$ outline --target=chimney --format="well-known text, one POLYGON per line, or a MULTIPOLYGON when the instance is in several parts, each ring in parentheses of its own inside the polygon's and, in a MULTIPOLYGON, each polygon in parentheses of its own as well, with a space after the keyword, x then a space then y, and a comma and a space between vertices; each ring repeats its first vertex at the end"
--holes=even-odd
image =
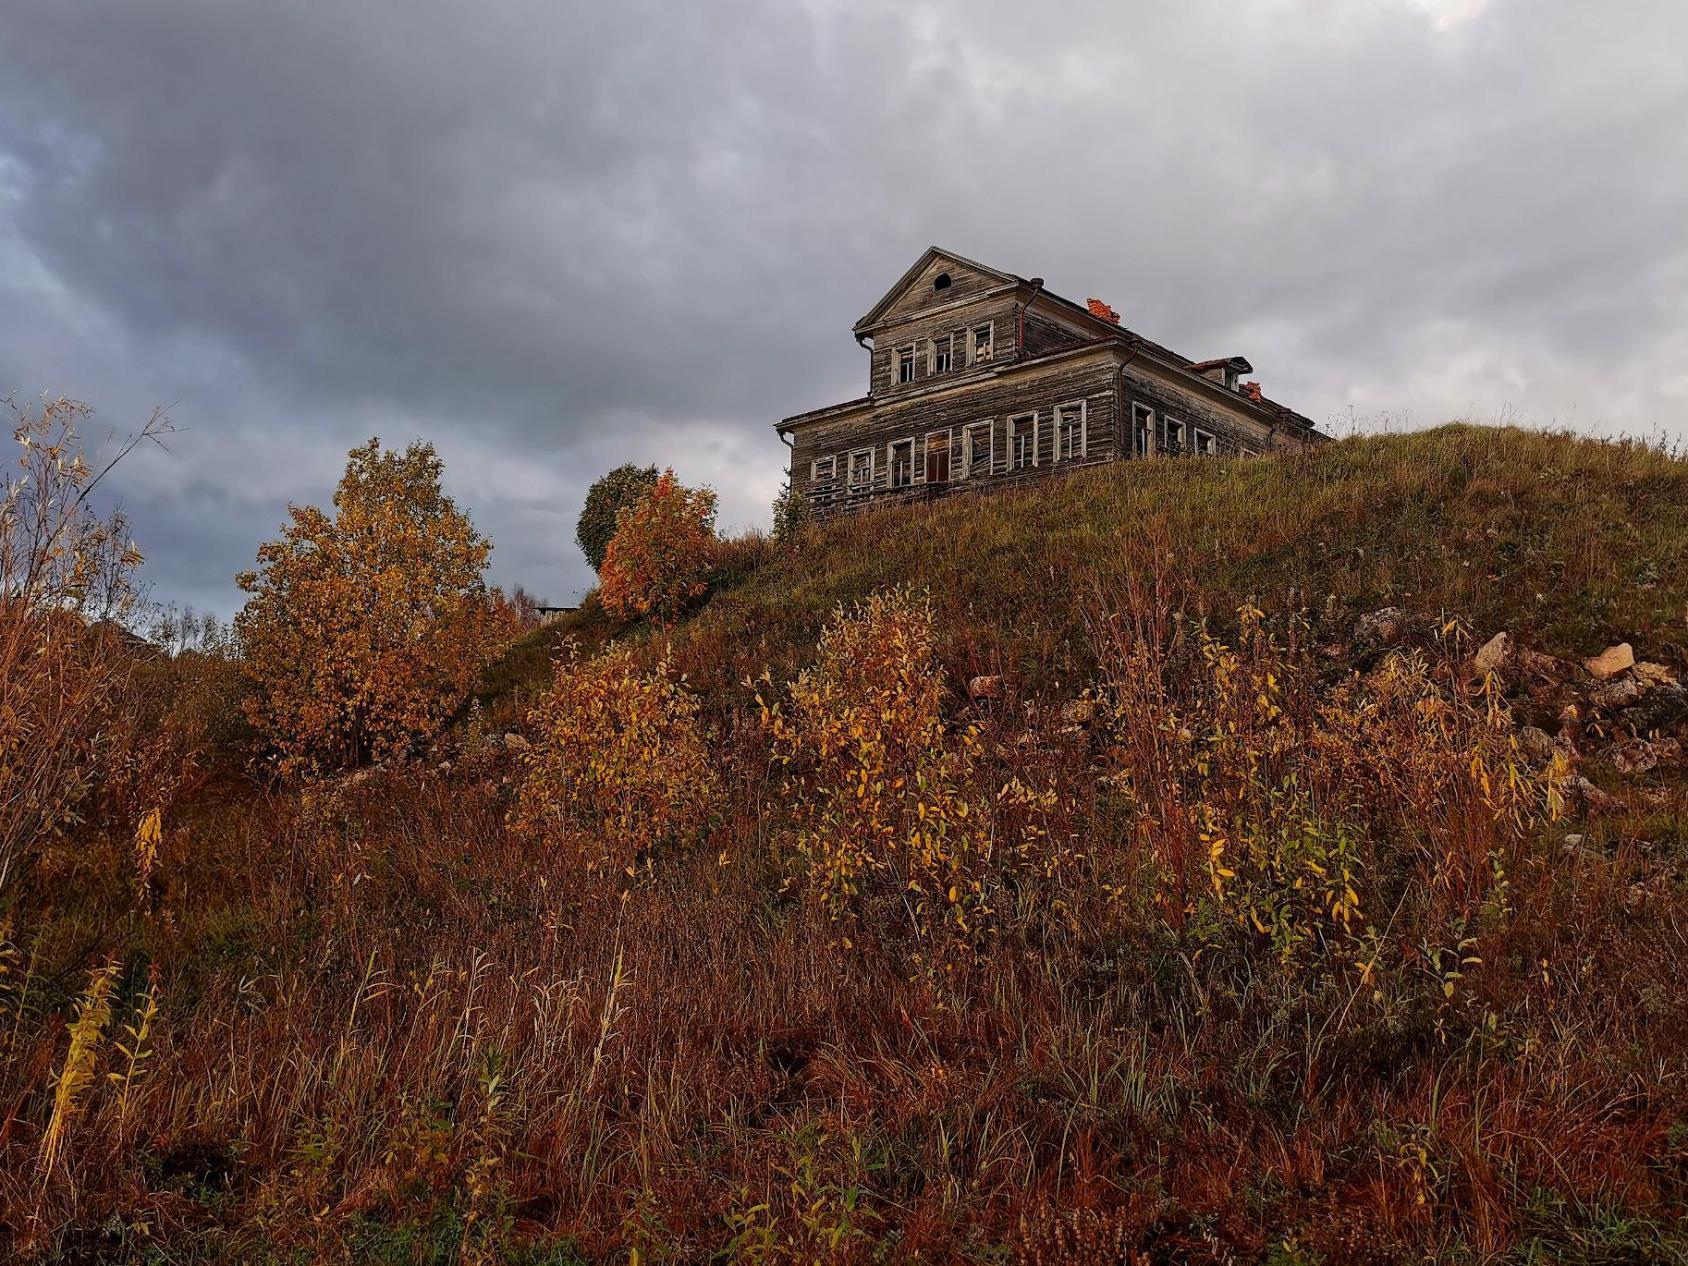
POLYGON ((1102 300, 1092 297, 1087 300, 1087 306, 1090 313, 1094 316, 1115 324, 1119 322, 1119 313, 1102 300))
POLYGON ((1258 402, 1262 400, 1262 391, 1261 384, 1257 381, 1248 381, 1243 384, 1243 392, 1252 400, 1258 402))

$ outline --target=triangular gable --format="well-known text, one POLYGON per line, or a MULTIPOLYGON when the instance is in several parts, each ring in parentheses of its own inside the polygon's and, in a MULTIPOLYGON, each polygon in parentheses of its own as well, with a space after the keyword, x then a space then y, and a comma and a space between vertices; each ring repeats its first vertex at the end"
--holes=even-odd
POLYGON ((932 245, 852 329, 859 331, 890 318, 1006 285, 1019 284, 1023 279, 989 267, 932 245), (945 291, 933 292, 933 283, 939 273, 950 273, 951 285, 945 291))

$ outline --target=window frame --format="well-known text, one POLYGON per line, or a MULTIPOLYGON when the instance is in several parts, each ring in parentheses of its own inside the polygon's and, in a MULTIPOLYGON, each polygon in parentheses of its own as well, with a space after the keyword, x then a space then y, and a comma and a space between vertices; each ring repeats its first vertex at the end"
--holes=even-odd
POLYGON ((1196 456, 1217 456, 1217 436, 1212 432, 1192 425, 1191 429, 1192 439, 1192 453, 1196 456))
POLYGON ((1183 419, 1170 415, 1163 415, 1161 419, 1163 448, 1173 455, 1185 455, 1188 451, 1185 444, 1187 425, 1183 419))
POLYGON ((954 333, 949 333, 928 339, 928 376, 934 376, 950 372, 954 369, 954 333), (942 355, 944 363, 939 365, 940 344, 943 348, 942 355))
POLYGON ((987 437, 987 450, 981 469, 983 475, 987 477, 994 472, 994 453, 995 419, 988 419, 966 424, 962 427, 962 479, 966 481, 981 476, 974 466, 981 464, 974 462, 972 436, 982 429, 987 437))
POLYGON ((914 469, 915 437, 911 435, 906 437, 891 440, 887 442, 886 453, 887 489, 892 491, 914 487, 914 469), (909 450, 908 477, 906 482, 900 484, 896 482, 896 470, 895 451, 898 445, 908 444, 909 450))
POLYGON ((912 343, 894 349, 893 376, 894 386, 911 385, 917 381, 918 344, 912 343), (908 368, 908 376, 903 378, 902 373, 905 357, 908 368))
POLYGON ((948 484, 954 482, 952 475, 954 460, 954 440, 953 427, 946 427, 926 432, 922 437, 923 443, 919 465, 920 483, 925 484, 937 483, 948 484), (927 474, 931 449, 931 440, 939 435, 944 437, 944 460, 945 478, 940 481, 931 480, 927 474))
POLYGON ((967 327, 967 345, 968 365, 974 365, 994 362, 994 319, 967 327), (979 354, 980 349, 976 336, 981 330, 985 332, 984 356, 979 354))
POLYGON ((876 470, 875 465, 876 449, 871 447, 852 450, 848 453, 845 483, 846 493, 853 494, 873 491, 876 483, 876 470), (865 455, 867 459, 866 481, 858 484, 855 479, 856 459, 865 455))
POLYGON ((810 486, 833 483, 836 479, 836 466, 837 454, 833 454, 811 459, 810 480, 810 486), (823 477, 820 472, 822 462, 826 463, 827 470, 823 477))
POLYGON ((1133 455, 1139 457, 1150 457, 1156 452, 1156 428, 1158 421, 1157 411, 1152 405, 1139 401, 1132 401, 1131 406, 1131 438, 1133 455), (1138 423, 1140 415, 1143 419, 1142 430, 1138 431, 1138 423), (1142 447, 1138 446, 1139 435, 1142 440, 1142 447))
POLYGON ((1053 409, 1053 442, 1054 448, 1053 465, 1066 461, 1086 461, 1088 454, 1088 402, 1085 398, 1056 404, 1053 409), (1062 433, 1062 412, 1076 407, 1079 412, 1079 442, 1077 456, 1068 456, 1062 433))
POLYGON ((1012 415, 1006 419, 1008 464, 1010 472, 1027 469, 1035 469, 1040 463, 1040 439, 1039 412, 1034 410, 1012 415), (1023 464, 1019 461, 1017 441, 1020 437, 1016 430, 1017 424, 1029 422, 1030 452, 1030 461, 1023 464))

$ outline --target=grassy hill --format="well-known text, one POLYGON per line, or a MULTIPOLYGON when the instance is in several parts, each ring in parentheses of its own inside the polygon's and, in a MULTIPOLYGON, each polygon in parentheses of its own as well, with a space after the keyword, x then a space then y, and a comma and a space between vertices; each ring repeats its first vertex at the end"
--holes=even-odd
MULTIPOLYGON (((734 576, 673 640, 692 677, 714 688, 802 662, 835 607, 898 584, 928 590, 952 637, 944 654, 956 676, 1007 670, 1039 685, 1083 682, 1095 671, 1085 625, 1135 578, 1154 578, 1170 604, 1227 628, 1246 599, 1273 613, 1301 607, 1322 616, 1331 595, 1346 618, 1394 604, 1426 615, 1457 614, 1485 633, 1503 629, 1548 653, 1577 658, 1629 639, 1640 657, 1681 656, 1688 639, 1688 463, 1643 445, 1605 443, 1523 429, 1451 425, 1427 432, 1343 441, 1301 454, 1250 462, 1167 461, 1102 467, 1008 494, 952 498, 920 508, 873 513, 811 529, 793 546, 734 576)), ((531 636, 489 675, 488 700, 543 684, 551 652, 567 637, 594 647, 619 631, 590 603, 585 610, 531 636)))
POLYGON ((479 704, 426 760, 301 787, 214 784, 166 813, 149 883, 136 885, 131 821, 92 822, 0 924, 0 1237, 40 1259, 105 1261, 602 1262, 783 1261, 1610 1262, 1688 1258, 1688 786, 1680 750, 1688 729, 1688 463, 1641 446, 1461 425, 1252 462, 1159 461, 1090 470, 1011 494, 951 499, 812 527, 792 542, 735 541, 712 594, 672 630, 613 622, 596 604, 521 639, 484 677, 479 704), (37 1164, 61 1069, 88 1075, 54 1166, 37 1164), (1643 664, 1597 680, 1576 662, 1622 640, 1643 664), (585 663, 541 703, 565 642, 585 663))

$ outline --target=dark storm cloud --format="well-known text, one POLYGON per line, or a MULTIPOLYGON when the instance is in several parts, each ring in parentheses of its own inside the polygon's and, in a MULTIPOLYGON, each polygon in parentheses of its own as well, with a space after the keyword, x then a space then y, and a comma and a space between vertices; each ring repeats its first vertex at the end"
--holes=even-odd
POLYGON ((1680 428, 1688 393, 1688 76, 1677 57, 1688 19, 1672 0, 1593 7, 1570 0, 1430 0, 1150 4, 621 3, 596 5, 57 3, 0 0, 0 386, 83 396, 118 426, 165 402, 184 429, 165 456, 136 458, 120 481, 159 593, 231 608, 230 578, 294 500, 324 500, 348 448, 369 434, 437 442, 453 489, 497 543, 496 575, 563 598, 589 579, 570 538, 585 483, 624 458, 665 461, 722 489, 725 521, 759 522, 782 469, 773 418, 861 391, 865 365, 847 327, 932 240, 1120 308, 1128 324, 1195 354, 1247 353, 1273 393, 1319 420, 1386 415, 1427 423, 1462 414, 1635 431, 1680 428))

